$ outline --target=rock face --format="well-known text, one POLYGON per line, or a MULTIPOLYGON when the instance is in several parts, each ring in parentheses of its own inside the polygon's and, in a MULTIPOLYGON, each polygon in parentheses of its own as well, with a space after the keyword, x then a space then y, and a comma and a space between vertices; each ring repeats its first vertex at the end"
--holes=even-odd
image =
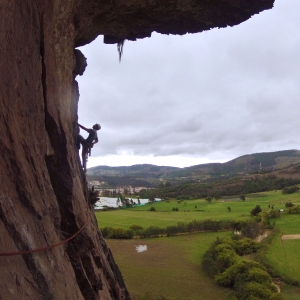
POLYGON ((247 19, 253 14, 272 7, 274 0, 130 0, 124 1, 90 0, 2 0, 0 6, 0 139, 0 149, 2 156, 0 163, 0 263, 1 269, 0 300, 83 299, 130 299, 121 275, 101 235, 89 200, 85 177, 82 172, 75 138, 78 131, 76 124, 79 92, 75 77, 84 71, 86 60, 74 47, 91 42, 99 33, 105 35, 105 41, 111 43, 150 36, 152 31, 168 34, 181 34, 237 24, 247 19), (31 253, 11 255, 15 252, 45 248, 51 249, 31 253), (62 244, 79 231, 78 235, 62 244), (9 251, 10 256, 2 256, 9 251))

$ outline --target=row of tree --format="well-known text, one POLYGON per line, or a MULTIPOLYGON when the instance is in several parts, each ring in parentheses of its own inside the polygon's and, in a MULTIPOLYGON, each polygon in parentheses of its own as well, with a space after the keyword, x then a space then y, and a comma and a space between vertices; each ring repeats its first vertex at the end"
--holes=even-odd
POLYGON ((242 235, 252 237, 252 234, 259 235, 260 231, 259 224, 252 220, 245 221, 237 220, 238 221, 230 220, 216 220, 209 219, 205 220, 194 220, 188 223, 178 222, 177 225, 172 225, 162 228, 155 226, 151 226, 144 228, 138 225, 133 225, 128 229, 116 228, 108 227, 100 228, 104 238, 125 239, 130 239, 134 237, 146 238, 150 238, 162 236, 173 236, 186 233, 203 232, 230 231, 241 231, 242 235))
POLYGON ((241 178, 237 178, 229 180, 207 184, 187 184, 189 183, 169 187, 147 190, 141 190, 139 194, 141 198, 158 197, 165 199, 168 198, 176 198, 180 200, 184 200, 204 198, 211 199, 213 198, 218 199, 225 196, 242 195, 273 190, 284 190, 284 192, 289 193, 297 190, 296 185, 300 183, 300 179, 284 178, 279 178, 270 174, 265 176, 257 175, 251 176, 245 179, 241 178))

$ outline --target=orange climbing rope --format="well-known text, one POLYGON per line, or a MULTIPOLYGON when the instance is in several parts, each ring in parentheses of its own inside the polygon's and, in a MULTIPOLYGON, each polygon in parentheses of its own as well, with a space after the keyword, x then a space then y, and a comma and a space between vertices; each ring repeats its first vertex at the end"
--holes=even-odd
POLYGON ((0 253, 0 256, 13 256, 27 254, 36 252, 40 252, 45 251, 58 246, 64 244, 68 242, 77 236, 84 228, 87 224, 86 222, 74 235, 67 239, 63 241, 53 245, 48 246, 41 248, 30 250, 21 251, 17 252, 8 252, 0 253))

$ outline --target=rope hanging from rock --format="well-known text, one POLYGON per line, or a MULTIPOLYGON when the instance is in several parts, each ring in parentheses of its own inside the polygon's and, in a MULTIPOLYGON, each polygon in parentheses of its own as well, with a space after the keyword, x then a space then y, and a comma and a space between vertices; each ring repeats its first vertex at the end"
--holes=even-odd
POLYGON ((77 236, 84 228, 87 224, 86 222, 76 233, 69 238, 63 241, 53 245, 48 246, 41 248, 39 248, 31 250, 27 250, 16 252, 8 252, 0 253, 0 256, 14 256, 19 255, 28 254, 32 253, 45 251, 58 246, 64 244, 68 242, 77 236))

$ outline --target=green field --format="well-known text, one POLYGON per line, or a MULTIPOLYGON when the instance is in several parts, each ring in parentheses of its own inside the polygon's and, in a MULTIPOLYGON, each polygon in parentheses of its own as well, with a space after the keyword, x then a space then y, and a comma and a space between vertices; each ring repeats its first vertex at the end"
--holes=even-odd
POLYGON ((242 201, 238 198, 233 198, 223 199, 209 203, 205 199, 195 200, 188 200, 182 201, 172 200, 169 202, 164 201, 131 208, 124 209, 103 211, 95 213, 100 228, 108 226, 115 228, 129 229, 130 226, 134 224, 139 225, 145 228, 151 226, 165 227, 169 225, 175 225, 179 222, 189 222, 193 220, 202 220, 206 219, 223 220, 227 219, 242 220, 247 220, 250 216, 250 212, 256 205, 260 205, 262 209, 272 206, 276 209, 285 209, 284 202, 291 202, 300 204, 300 197, 298 194, 282 195, 281 191, 263 193, 246 196, 246 201, 242 201), (154 207, 157 210, 154 212, 149 212, 150 207, 154 207), (172 211, 176 206, 180 211, 172 211), (231 209, 231 212, 228 211, 228 205, 231 209))
POLYGON ((209 247, 212 242, 218 237, 228 236, 228 233, 199 233, 190 235, 178 236, 170 238, 147 239, 117 240, 108 239, 107 243, 110 248, 121 271, 128 289, 133 300, 139 299, 142 296, 149 293, 156 297, 163 296, 168 299, 181 300, 218 299, 227 299, 228 290, 216 285, 203 271, 201 265, 201 260, 204 253, 209 247), (134 248, 138 245, 147 245, 147 251, 137 253, 134 248))
POLYGON ((294 280, 300 281, 300 270, 299 266, 300 262, 299 252, 300 248, 300 239, 285 240, 281 240, 281 237, 284 233, 285 235, 294 234, 300 234, 300 215, 297 214, 293 215, 283 215, 280 219, 276 220, 276 226, 281 230, 275 237, 272 241, 271 247, 269 249, 267 256, 267 258, 271 265, 282 274, 294 280))
MULTIPOLYGON (((229 290, 225 289, 214 284, 210 278, 203 272, 201 265, 202 256, 216 237, 229 237, 230 232, 212 232, 148 239, 114 240, 107 239, 108 244, 123 275, 129 291, 133 299, 140 299, 146 293, 151 293, 155 296, 164 296, 168 299, 198 300, 205 299, 228 299, 229 290), (147 251, 140 253, 135 252, 136 245, 147 245, 147 251)), ((127 229, 134 224, 144 227, 152 226, 165 227, 171 225, 175 225, 179 222, 188 222, 195 220, 213 219, 217 220, 232 219, 236 220, 249 219, 251 209, 258 205, 263 209, 273 205, 275 209, 284 209, 286 201, 296 204, 300 204, 300 195, 297 193, 289 195, 284 195, 279 191, 269 192, 246 196, 246 201, 242 201, 238 198, 223 199, 209 203, 202 199, 181 201, 173 200, 169 202, 159 202, 133 208, 96 212, 99 227, 110 226, 114 228, 122 228, 127 229), (172 207, 178 207, 179 211, 173 212, 172 207), (149 211, 152 206, 157 210, 153 212, 149 211), (230 213, 226 207, 232 208, 230 213)), ((280 232, 273 240, 267 254, 267 258, 271 265, 282 274, 300 280, 300 257, 298 256, 300 244, 300 240, 286 240, 281 242, 280 238, 281 234, 300 234, 300 215, 288 215, 283 212, 281 218, 271 219, 271 223, 275 222, 280 232)), ((285 285, 281 291, 287 300, 300 299, 300 289, 285 285)))

